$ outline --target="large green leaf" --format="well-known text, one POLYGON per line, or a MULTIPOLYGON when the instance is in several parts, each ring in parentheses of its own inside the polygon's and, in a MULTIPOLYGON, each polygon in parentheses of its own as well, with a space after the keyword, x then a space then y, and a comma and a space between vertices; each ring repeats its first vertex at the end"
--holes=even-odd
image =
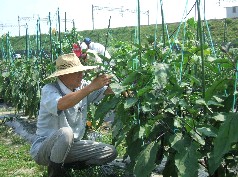
POLYGON ((220 122, 224 122, 225 120, 225 114, 219 113, 215 113, 214 116, 211 117, 211 119, 215 119, 213 120, 220 122))
POLYGON ((140 73, 136 71, 131 73, 123 80, 122 85, 125 86, 129 84, 132 84, 137 78, 138 76, 139 78, 140 73))
POLYGON ((140 126, 138 131, 135 132, 133 136, 133 141, 136 141, 136 139, 143 139, 143 138, 145 131, 145 127, 141 126, 140 126))
POLYGON ((192 129, 190 132, 191 137, 197 142, 201 145, 205 145, 205 141, 204 137, 201 136, 192 129))
POLYGON ((157 142, 151 142, 151 143, 147 145, 145 149, 140 153, 136 160, 136 163, 134 168, 134 172, 136 176, 137 177, 145 177, 149 176, 152 171, 155 167, 156 154, 158 149, 158 145, 157 142))
POLYGON ((169 65, 164 63, 157 63, 154 68, 155 72, 154 75, 155 73, 155 77, 154 81, 157 85, 157 89, 161 89, 165 88, 166 85, 168 81, 169 65))
POLYGON ((138 90, 137 96, 139 97, 144 95, 146 93, 152 90, 152 87, 151 86, 148 86, 144 87, 138 90))
POLYGON ((123 126, 122 121, 119 119, 115 119, 113 126, 112 133, 112 137, 114 138, 118 137, 117 136, 120 132, 123 126))
POLYGON ((202 128, 197 128, 197 131, 201 133, 203 135, 209 137, 216 137, 217 136, 216 133, 213 132, 210 127, 200 127, 202 128))
POLYGON ((116 105, 120 102, 120 99, 114 96, 108 96, 108 97, 106 96, 103 100, 97 107, 96 111, 95 112, 95 120, 101 119, 105 117, 105 116, 110 110, 114 109, 116 105))
POLYGON ((117 116, 116 114, 113 124, 112 133, 112 143, 116 146, 118 146, 122 141, 125 137, 124 131, 122 131, 123 127, 123 125, 121 121, 117 116))
MULTIPOLYGON (((139 131, 140 129, 139 125, 136 125, 134 124, 130 126, 130 130, 128 130, 126 137, 127 148, 126 149, 127 152, 130 157, 130 160, 133 162, 135 162, 135 160, 138 156, 142 150, 143 148, 143 143, 144 143, 142 139, 140 138, 135 139, 135 133, 139 131)), ((135 163, 131 164, 134 168, 135 163)))
POLYGON ((199 144, 193 141, 189 138, 185 136, 183 139, 178 140, 178 138, 174 139, 176 142, 173 147, 177 152, 175 156, 175 164, 177 167, 179 171, 179 176, 185 177, 189 177, 198 176, 198 171, 199 167, 198 160, 200 157, 201 156, 199 152, 198 153, 199 144))
POLYGON ((117 105, 116 110, 119 110, 115 112, 116 114, 115 113, 115 118, 113 124, 112 133, 112 137, 115 138, 119 136, 121 135, 119 134, 123 134, 126 132, 122 131, 122 129, 124 126, 129 124, 129 121, 130 117, 128 116, 128 112, 124 109, 124 105, 122 102, 117 105))
POLYGON ((231 81, 227 79, 223 77, 224 78, 221 78, 213 83, 209 88, 207 88, 205 95, 205 99, 206 101, 210 100, 217 91, 223 91, 225 90, 227 85, 227 84, 231 81))
POLYGON ((222 58, 223 59, 217 59, 213 61, 213 63, 220 64, 225 64, 223 63, 227 64, 231 64, 229 65, 232 66, 232 62, 230 60, 222 58))
POLYGON ((122 92, 126 90, 126 88, 122 86, 118 83, 111 83, 110 86, 117 98, 118 97, 120 96, 122 92))
POLYGON ((235 95, 232 94, 228 95, 228 98, 227 96, 223 103, 224 106, 221 110, 220 108, 220 112, 229 112, 233 107, 234 96, 235 95))
POLYGON ((222 161, 223 156, 231 150, 231 147, 233 143, 237 143, 238 141, 237 129, 238 121, 238 113, 230 113, 226 115, 225 121, 221 126, 219 130, 218 134, 215 140, 214 141, 214 148, 211 154, 211 158, 209 160, 209 170, 210 174, 213 174, 217 168, 218 168, 222 161))
POLYGON ((135 105, 135 103, 139 100, 136 98, 127 98, 124 105, 124 108, 127 109, 134 105, 135 105))
POLYGON ((164 177, 178 177, 178 172, 176 171, 178 171, 176 166, 175 165, 175 160, 174 155, 175 157, 174 153, 170 153, 167 159, 165 166, 165 168, 164 168, 162 173, 164 177))

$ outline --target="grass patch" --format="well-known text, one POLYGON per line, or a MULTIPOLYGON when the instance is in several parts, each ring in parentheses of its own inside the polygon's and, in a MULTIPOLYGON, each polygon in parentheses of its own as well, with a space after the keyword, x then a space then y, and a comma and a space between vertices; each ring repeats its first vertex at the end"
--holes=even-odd
POLYGON ((32 159, 29 153, 30 148, 30 144, 18 135, 14 133, 14 131, 6 125, 0 124, 0 176, 3 177, 27 177, 31 176, 38 177, 46 177, 46 168, 43 167, 36 164, 32 159))
MULTIPOLYGON (((47 177, 47 168, 43 166, 37 165, 31 157, 29 153, 31 145, 25 140, 17 134, 15 133, 13 129, 0 122, 0 177, 27 177, 31 176, 38 177, 47 177)), ((86 170, 78 171, 73 170, 69 172, 72 177, 101 177, 105 176, 102 168, 98 167, 94 167, 86 170)), ((111 131, 107 132, 102 132, 100 140, 106 143, 111 143, 111 131)), ((119 157, 122 157, 125 150, 123 146, 119 146, 117 149, 118 151, 119 157)), ((116 174, 117 177, 122 176, 123 171, 119 170, 116 174)), ((114 169, 114 175, 116 170, 114 169)))

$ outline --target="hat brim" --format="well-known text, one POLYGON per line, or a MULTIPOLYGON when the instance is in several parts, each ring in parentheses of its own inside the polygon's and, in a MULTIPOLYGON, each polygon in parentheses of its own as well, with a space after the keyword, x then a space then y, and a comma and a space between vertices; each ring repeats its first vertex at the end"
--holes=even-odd
POLYGON ((45 79, 48 79, 59 76, 73 73, 81 71, 83 71, 97 68, 97 66, 84 66, 80 65, 82 66, 76 66, 69 68, 63 70, 57 71, 53 73, 49 76, 45 79))

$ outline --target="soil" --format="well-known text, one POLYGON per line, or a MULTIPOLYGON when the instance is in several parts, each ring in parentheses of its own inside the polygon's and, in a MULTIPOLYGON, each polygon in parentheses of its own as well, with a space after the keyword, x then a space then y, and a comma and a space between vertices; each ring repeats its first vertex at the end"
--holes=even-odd
POLYGON ((36 129, 36 119, 30 119, 29 117, 23 116, 21 112, 16 113, 16 111, 11 107, 3 103, 0 103, 0 123, 4 123, 10 127, 12 127, 15 132, 25 139, 31 143, 34 141, 36 129))

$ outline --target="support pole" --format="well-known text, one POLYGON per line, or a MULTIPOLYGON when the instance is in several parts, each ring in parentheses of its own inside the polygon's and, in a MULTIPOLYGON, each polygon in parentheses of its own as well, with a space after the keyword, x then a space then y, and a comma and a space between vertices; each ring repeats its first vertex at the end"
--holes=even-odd
POLYGON ((29 57, 29 44, 28 41, 29 43, 28 39, 29 41, 28 37, 29 39, 28 32, 28 26, 26 22, 26 59, 30 58, 29 57))
POLYGON ((6 35, 6 49, 7 55, 7 59, 10 60, 10 44, 9 35, 9 31, 6 35))
POLYGON ((52 63, 53 61, 53 53, 52 40, 52 29, 51 18, 50 13, 49 11, 49 15, 48 19, 50 27, 49 27, 50 41, 50 56, 52 63))
POLYGON ((2 55, 2 59, 5 59, 4 51, 3 42, 3 38, 4 37, 0 38, 1 42, 1 46, 2 52, 1 51, 2 55))
POLYGON ((161 13, 162 23, 162 27, 163 41, 163 48, 165 48, 165 41, 166 43, 165 38, 165 29, 164 16, 163 8, 163 4, 161 3, 164 3, 160 0, 161 6, 161 13))
POLYGON ((94 6, 92 4, 92 19, 93 31, 94 29, 94 6))
POLYGON ((39 40, 40 54, 40 61, 42 65, 42 39, 41 28, 40 21, 39 24, 39 40))
MULTIPOLYGON (((202 66, 202 95, 204 99, 205 97, 205 89, 206 91, 205 86, 205 68, 204 53, 203 42, 204 44, 203 39, 203 35, 202 24, 200 12, 200 0, 196 0, 198 15, 198 35, 200 43, 201 56, 202 66)), ((206 114, 206 108, 204 105, 204 114, 206 114)))
POLYGON ((65 33, 67 29, 66 26, 66 19, 67 21, 66 15, 66 11, 65 14, 65 33))
POLYGON ((73 28, 75 28, 75 22, 73 18, 73 28))
POLYGON ((20 17, 18 15, 18 22, 19 34, 19 38, 20 36, 20 17))
POLYGON ((148 22, 148 25, 150 25, 149 16, 149 9, 147 12, 147 16, 148 20, 147 18, 148 22))
POLYGON ((60 49, 60 53, 58 54, 61 54, 61 50, 62 46, 61 41, 61 34, 60 25, 60 21, 59 8, 58 9, 58 17, 59 31, 58 37, 59 39, 60 49))
POLYGON ((36 25, 37 29, 36 40, 37 48, 36 51, 37 49, 36 53, 37 51, 37 56, 39 56, 39 19, 37 19, 37 27, 36 25))

